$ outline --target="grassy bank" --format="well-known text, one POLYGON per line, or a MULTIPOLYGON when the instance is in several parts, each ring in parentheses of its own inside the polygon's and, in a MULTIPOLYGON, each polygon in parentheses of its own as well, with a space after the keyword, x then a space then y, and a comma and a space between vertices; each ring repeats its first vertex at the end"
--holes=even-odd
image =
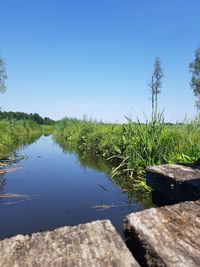
POLYGON ((161 117, 152 122, 147 122, 143 124, 139 123, 140 122, 135 123, 129 120, 127 124, 122 125, 98 123, 94 122, 82 121, 74 119, 65 119, 57 123, 54 131, 57 142, 60 143, 65 144, 65 148, 75 151, 82 155, 82 157, 87 154, 101 156, 110 160, 115 167, 112 170, 112 175, 119 175, 124 174, 128 177, 131 178, 138 174, 142 174, 146 166, 157 164, 172 163, 189 163, 198 160, 200 156, 200 140, 199 136, 200 128, 200 121, 196 120, 192 122, 180 124, 170 125, 165 124, 161 117))
MULTIPOLYGON (((76 150, 76 155, 78 156, 79 164, 81 164, 82 168, 91 168, 99 172, 102 172, 107 175, 109 179, 110 179, 117 185, 122 189, 122 192, 127 193, 130 203, 135 202, 140 203, 147 208, 152 206, 151 195, 151 191, 149 187, 148 188, 144 180, 144 179, 134 177, 134 180, 124 173, 121 175, 116 175, 112 176, 112 173, 116 165, 116 161, 111 163, 111 161, 106 159, 106 158, 99 154, 98 155, 81 151, 76 150)), ((59 144, 62 149, 64 153, 75 152, 71 145, 57 132, 55 140, 59 144)), ((103 189, 107 191, 104 187, 103 189)))
POLYGON ((29 143, 32 140, 49 131, 49 126, 42 126, 30 120, 10 120, 5 119, 1 120, 0 121, 0 159, 7 157, 10 153, 17 149, 20 145, 29 143))

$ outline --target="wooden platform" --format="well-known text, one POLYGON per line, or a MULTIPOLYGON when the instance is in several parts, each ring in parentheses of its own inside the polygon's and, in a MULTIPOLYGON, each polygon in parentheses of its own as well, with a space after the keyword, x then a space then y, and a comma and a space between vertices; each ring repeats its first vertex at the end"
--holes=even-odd
POLYGON ((127 244, 140 264, 143 266, 153 266, 186 267, 200 267, 200 201, 193 202, 191 201, 186 202, 170 206, 159 208, 152 208, 141 212, 133 213, 127 216, 124 222, 124 229, 127 240, 127 244))
POLYGON ((0 266, 5 267, 9 267, 13 266, 17 267, 34 266, 48 267, 52 266, 55 267, 59 266, 72 267, 105 267, 109 266, 122 267, 138 267, 139 265, 133 257, 117 232, 110 222, 111 221, 106 220, 104 221, 97 221, 72 227, 65 227, 59 228, 51 232, 36 233, 29 236, 18 235, 14 237, 5 239, 0 242, 0 266))
POLYGON ((185 166, 173 164, 168 164, 170 165, 153 166, 146 168, 146 178, 147 184, 155 190, 160 192, 169 197, 176 202, 191 200, 196 200, 200 199, 200 170, 193 168, 185 166))

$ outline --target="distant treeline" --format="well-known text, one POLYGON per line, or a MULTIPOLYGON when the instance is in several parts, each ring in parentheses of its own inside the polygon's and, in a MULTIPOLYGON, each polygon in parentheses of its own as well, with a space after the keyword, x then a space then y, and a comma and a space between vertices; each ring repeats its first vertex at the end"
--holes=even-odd
POLYGON ((17 120, 31 120, 39 124, 44 125, 51 125, 55 123, 55 121, 47 117, 42 118, 39 114, 35 113, 30 113, 30 114, 22 112, 11 112, 13 111, 8 112, 4 111, 0 111, 0 119, 17 120))

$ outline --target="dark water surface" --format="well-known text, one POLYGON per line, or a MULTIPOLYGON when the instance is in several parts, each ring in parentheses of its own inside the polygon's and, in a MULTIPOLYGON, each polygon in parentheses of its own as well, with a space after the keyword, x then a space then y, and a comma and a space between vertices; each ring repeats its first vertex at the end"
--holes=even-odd
POLYGON ((27 234, 35 232, 54 229, 61 226, 84 223, 99 219, 110 219, 121 235, 122 233, 122 219, 130 212, 144 209, 141 203, 133 203, 129 206, 129 201, 127 193, 122 192, 121 188, 110 181, 108 177, 103 172, 99 172, 93 169, 85 167, 80 163, 76 155, 71 153, 64 153, 60 147, 53 140, 51 136, 45 137, 43 136, 34 143, 24 148, 20 149, 19 154, 27 157, 20 162, 21 168, 14 172, 4 174, 4 185, 0 187, 0 194, 10 193, 28 195, 30 198, 0 198, 0 239, 18 234, 27 234), (104 209, 98 208, 94 208, 94 206, 109 205, 116 205, 113 207, 104 209))

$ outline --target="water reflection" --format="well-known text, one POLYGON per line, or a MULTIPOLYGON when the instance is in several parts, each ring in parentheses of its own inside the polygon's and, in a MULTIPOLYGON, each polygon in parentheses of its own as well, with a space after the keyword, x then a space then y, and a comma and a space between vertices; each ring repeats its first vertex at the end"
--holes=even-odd
MULTIPOLYGON (((128 213, 140 210, 151 205, 150 200, 144 195, 139 194, 139 190, 130 184, 130 180, 117 178, 113 179, 109 178, 109 174, 112 166, 104 159, 88 155, 80 155, 73 153, 60 144, 55 143, 50 136, 45 137, 43 136, 33 143, 20 149, 17 155, 26 155, 28 156, 20 161, 22 168, 15 172, 10 172, 1 177, 2 185, 2 194, 14 194, 30 197, 25 199, 15 197, 12 205, 0 205, 0 212, 1 216, 0 225, 0 238, 3 238, 20 233, 25 234, 47 230, 51 230, 64 225, 74 225, 100 219, 110 219, 120 234, 123 235, 122 228, 122 221, 128 213)), ((7 201, 11 203, 11 195, 7 201)))
POLYGON ((17 171, 21 167, 20 162, 27 159, 27 156, 21 155, 17 152, 17 150, 22 149, 24 149, 37 140, 41 135, 42 134, 35 134, 33 135, 28 137, 26 141, 22 144, 16 144, 11 148, 16 151, 14 151, 10 153, 7 157, 1 159, 0 162, 0 204, 13 204, 18 202, 19 201, 23 201, 29 199, 29 197, 25 195, 16 194, 10 193, 8 194, 4 193, 7 183, 6 176, 7 178, 7 173, 13 172, 17 171))
MULTIPOLYGON (((143 188, 138 186, 138 184, 133 180, 135 179, 130 179, 130 177, 119 175, 121 176, 115 176, 111 178, 111 176, 112 170, 117 166, 113 166, 110 161, 100 156, 91 155, 90 153, 84 153, 84 154, 79 151, 75 151, 78 158, 77 164, 84 170, 88 169, 86 168, 91 168, 99 172, 102 172, 107 175, 107 178, 120 187, 122 191, 123 192, 128 195, 128 203, 129 207, 132 203, 138 202, 136 203, 140 203, 146 208, 152 207, 152 201, 151 192, 149 191, 144 190, 143 188)), ((69 153, 73 154, 74 153, 67 144, 68 143, 64 142, 61 138, 54 138, 54 141, 59 144, 59 145, 64 153, 68 154, 69 153)), ((103 190, 108 191, 107 188, 103 187, 101 184, 99 185, 103 190)))
POLYGON ((4 173, 0 173, 0 193, 2 194, 4 189, 6 185, 6 174, 4 173))

